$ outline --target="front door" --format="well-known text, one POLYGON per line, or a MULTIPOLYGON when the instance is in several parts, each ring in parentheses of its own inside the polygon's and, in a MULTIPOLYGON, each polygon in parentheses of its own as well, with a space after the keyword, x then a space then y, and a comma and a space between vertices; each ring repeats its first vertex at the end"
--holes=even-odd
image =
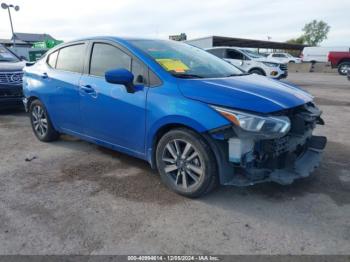
POLYGON ((95 42, 91 48, 91 59, 88 73, 83 75, 80 81, 80 100, 84 134, 92 138, 115 145, 125 150, 143 154, 144 150, 146 111, 145 112, 146 100, 146 95, 148 88, 143 85, 143 81, 146 74, 143 70, 146 70, 143 64, 117 47, 108 43, 103 43, 95 42), (107 70, 123 68, 133 71, 135 78, 135 83, 138 90, 134 93, 128 93, 123 85, 107 83, 104 76, 107 70))
POLYGON ((225 56, 225 60, 229 61, 232 64, 245 71, 247 71, 247 69, 244 63, 244 55, 240 52, 236 50, 232 49, 227 49, 226 52, 225 56))

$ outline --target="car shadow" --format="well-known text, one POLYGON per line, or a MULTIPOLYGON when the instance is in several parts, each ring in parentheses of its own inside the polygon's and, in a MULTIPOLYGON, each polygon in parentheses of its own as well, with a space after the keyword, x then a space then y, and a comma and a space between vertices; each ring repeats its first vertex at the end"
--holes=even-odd
MULTIPOLYGON (((88 180, 99 184, 98 192, 106 190, 118 197, 126 198, 130 200, 144 202, 153 202, 166 205, 189 201, 190 200, 174 193, 164 186, 156 170, 153 170, 147 162, 100 146, 96 146, 86 142, 64 135, 62 140, 54 144, 85 152, 88 149, 80 143, 91 145, 91 150, 96 150, 103 155, 108 157, 109 161, 95 161, 92 163, 82 163, 63 169, 62 173, 68 181, 76 180, 88 180), (136 173, 129 174, 131 169, 138 169, 136 173)), ((221 186, 211 193, 196 200, 209 204, 218 206, 229 207, 236 198, 242 199, 242 197, 250 201, 257 198, 267 201, 279 202, 290 201, 311 193, 316 194, 322 194, 326 195, 334 201, 337 205, 341 206, 350 203, 350 174, 348 173, 350 169, 350 164, 347 158, 350 154, 350 148, 343 144, 333 142, 329 142, 326 148, 323 159, 320 166, 310 177, 297 180, 291 185, 284 186, 274 183, 265 183, 247 187, 221 186)))

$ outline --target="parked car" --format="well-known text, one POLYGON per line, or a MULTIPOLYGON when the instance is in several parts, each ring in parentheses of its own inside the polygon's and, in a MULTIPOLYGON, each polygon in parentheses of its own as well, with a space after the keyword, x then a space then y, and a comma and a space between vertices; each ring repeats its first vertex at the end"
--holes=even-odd
POLYGON ((291 55, 288 53, 272 53, 267 56, 270 59, 274 59, 280 62, 281 63, 302 63, 301 58, 295 57, 291 55))
POLYGON ((349 49, 350 47, 305 47, 302 52, 302 56, 301 54, 302 60, 304 62, 310 62, 314 63, 317 62, 327 62, 328 60, 328 54, 329 52, 338 51, 349 51, 349 49))
POLYGON ((22 89, 22 78, 23 74, 22 70, 25 65, 25 61, 22 61, 16 54, 12 52, 8 49, 1 45, 0 46, 0 109, 6 109, 19 107, 23 107, 22 98, 23 98, 22 89))
POLYGON ((56 140, 62 132, 148 161, 153 168, 157 168, 164 183, 175 192, 190 197, 197 197, 212 190, 218 182, 224 185, 246 186, 270 180, 282 184, 289 184, 298 178, 307 177, 318 164, 327 138, 311 135, 316 124, 323 124, 320 110, 316 107, 310 94, 294 86, 257 75, 244 73, 232 65, 201 49, 180 42, 165 40, 127 39, 111 37, 96 37, 66 43, 52 49, 34 65, 24 69, 24 104, 29 113, 31 123, 34 133, 39 140, 46 142, 56 140))
POLYGON ((264 56, 250 50, 246 49, 239 48, 233 47, 215 47, 206 49, 210 53, 216 56, 225 60, 246 72, 253 73, 266 76, 272 78, 279 79, 286 78, 288 74, 287 66, 285 63, 281 63, 275 60, 267 58, 264 56))
POLYGON ((338 68, 338 73, 341 75, 347 75, 348 71, 350 68, 350 50, 347 52, 329 52, 328 56, 328 60, 331 64, 332 68, 338 68))

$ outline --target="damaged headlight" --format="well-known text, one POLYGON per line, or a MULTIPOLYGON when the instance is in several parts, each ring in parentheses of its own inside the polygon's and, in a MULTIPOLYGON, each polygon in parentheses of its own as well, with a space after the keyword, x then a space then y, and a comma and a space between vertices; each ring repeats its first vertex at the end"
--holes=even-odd
POLYGON ((215 106, 212 106, 214 109, 231 122, 245 131, 256 133, 263 136, 268 137, 277 137, 284 136, 290 129, 290 121, 288 117, 284 116, 269 116, 265 117, 256 115, 234 110, 229 109, 215 106))

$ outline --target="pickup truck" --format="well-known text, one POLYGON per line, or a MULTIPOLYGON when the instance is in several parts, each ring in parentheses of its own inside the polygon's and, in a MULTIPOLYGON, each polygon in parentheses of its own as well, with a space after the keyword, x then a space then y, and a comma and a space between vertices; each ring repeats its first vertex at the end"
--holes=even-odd
POLYGON ((350 70, 350 49, 349 52, 329 52, 328 56, 328 60, 331 64, 332 68, 338 68, 338 73, 341 75, 347 75, 348 70, 350 70))

